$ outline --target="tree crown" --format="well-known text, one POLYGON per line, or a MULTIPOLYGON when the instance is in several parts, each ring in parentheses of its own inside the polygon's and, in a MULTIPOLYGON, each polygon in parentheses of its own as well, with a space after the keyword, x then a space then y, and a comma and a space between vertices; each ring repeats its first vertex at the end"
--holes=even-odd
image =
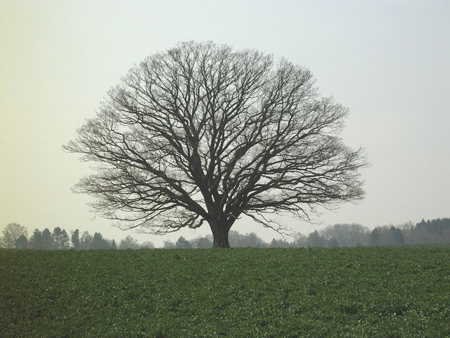
POLYGON ((306 221, 316 207, 362 199, 364 194, 357 170, 366 165, 361 149, 353 150, 345 146, 339 136, 347 109, 328 98, 319 97, 311 72, 284 59, 275 64, 273 57, 253 50, 234 51, 228 46, 219 46, 212 43, 185 42, 170 50, 151 56, 132 69, 119 86, 111 90, 95 118, 88 120, 78 132, 78 138, 65 147, 68 151, 83 154, 82 160, 98 162, 97 173, 82 179, 73 190, 94 195, 93 209, 127 228, 142 227, 154 233, 164 233, 177 230, 183 227, 197 228, 207 221, 213 229, 218 224, 228 230, 239 217, 246 215, 268 227, 278 227, 266 215, 272 213, 289 212, 306 221))

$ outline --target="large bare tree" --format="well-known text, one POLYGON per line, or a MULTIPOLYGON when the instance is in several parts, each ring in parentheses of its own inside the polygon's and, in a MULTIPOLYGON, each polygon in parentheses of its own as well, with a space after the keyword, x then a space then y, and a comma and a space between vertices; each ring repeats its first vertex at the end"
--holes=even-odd
POLYGON ((110 91, 95 118, 88 120, 78 131, 78 137, 64 148, 71 152, 83 154, 82 160, 98 162, 96 174, 84 178, 73 188, 77 192, 87 193, 95 197, 92 208, 106 218, 116 220, 121 228, 141 228, 152 233, 161 234, 187 227, 194 229, 208 222, 214 238, 213 247, 229 247, 228 232, 237 220, 245 215, 267 227, 278 230, 278 225, 269 214, 289 212, 307 221, 318 205, 328 207, 337 203, 361 199, 364 194, 357 170, 366 165, 362 149, 352 150, 344 145, 339 135, 348 110, 330 99, 318 96, 311 72, 284 59, 275 64, 272 56, 252 50, 234 51, 228 46, 219 46, 212 43, 185 42, 168 51, 151 56, 130 71, 121 84, 110 91))

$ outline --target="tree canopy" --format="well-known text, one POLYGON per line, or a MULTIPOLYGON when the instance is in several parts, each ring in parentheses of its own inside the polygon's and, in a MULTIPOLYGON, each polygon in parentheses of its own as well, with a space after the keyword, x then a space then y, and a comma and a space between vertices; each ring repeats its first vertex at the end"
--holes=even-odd
POLYGON ((28 236, 28 232, 26 228, 26 227, 19 225, 21 224, 14 223, 10 223, 2 231, 3 235, 0 239, 0 247, 7 248, 14 248, 16 242, 23 234, 26 238, 28 236))
POLYGON ((228 234, 235 221, 245 215, 264 226, 279 230, 280 225, 267 215, 288 212, 307 221, 319 206, 329 207, 335 204, 362 199, 364 194, 358 170, 366 164, 362 149, 353 150, 343 144, 340 134, 348 110, 329 98, 323 98, 317 92, 311 72, 284 59, 275 64, 273 57, 253 50, 234 51, 231 47, 212 43, 185 42, 172 49, 151 56, 132 69, 119 85, 111 90, 99 110, 96 117, 89 120, 78 130, 78 137, 64 148, 70 152, 82 154, 82 160, 96 162, 96 173, 81 179, 73 190, 94 196, 93 209, 104 217, 115 220, 121 228, 140 228, 151 233, 162 234, 186 227, 195 229, 207 222, 211 228, 214 240, 213 247, 229 247, 228 234))

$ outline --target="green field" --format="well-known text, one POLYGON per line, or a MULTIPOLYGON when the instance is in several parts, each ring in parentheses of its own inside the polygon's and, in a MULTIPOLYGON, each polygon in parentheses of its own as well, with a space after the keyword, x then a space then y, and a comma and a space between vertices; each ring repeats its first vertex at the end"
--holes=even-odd
POLYGON ((382 247, 295 249, 163 250, 35 251, 29 250, 0 250, 0 337, 450 337, 450 247, 382 247))

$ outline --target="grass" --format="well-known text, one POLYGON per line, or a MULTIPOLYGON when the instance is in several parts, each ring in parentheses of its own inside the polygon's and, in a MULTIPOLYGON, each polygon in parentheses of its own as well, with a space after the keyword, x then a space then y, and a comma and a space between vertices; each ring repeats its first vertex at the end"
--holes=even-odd
POLYGON ((377 247, 312 249, 162 250, 39 251, 23 250, 0 250, 0 337, 354 337, 450 337, 450 246, 435 247, 377 247))

